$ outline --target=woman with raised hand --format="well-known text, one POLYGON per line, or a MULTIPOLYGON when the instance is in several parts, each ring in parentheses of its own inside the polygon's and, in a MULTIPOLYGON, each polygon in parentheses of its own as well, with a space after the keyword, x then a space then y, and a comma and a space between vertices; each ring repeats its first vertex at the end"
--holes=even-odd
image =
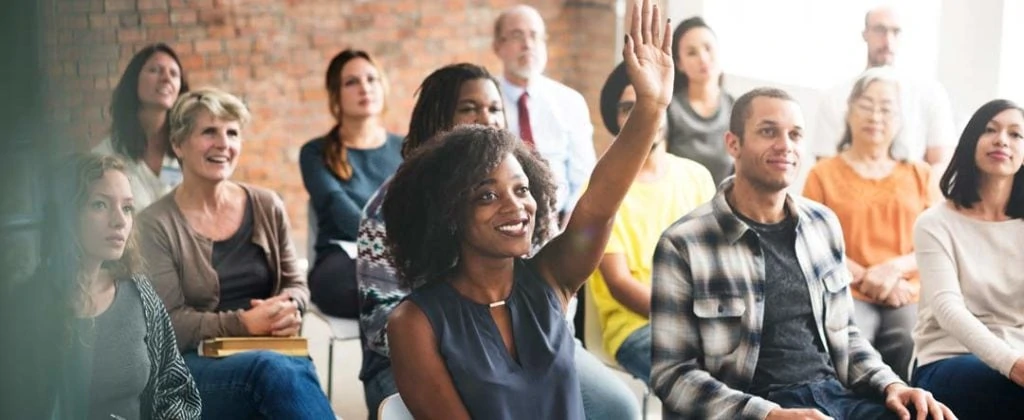
POLYGON ((110 108, 111 116, 111 135, 92 150, 97 153, 120 155, 125 162, 125 171, 131 182, 136 208, 140 211, 162 196, 181 181, 181 171, 168 139, 167 114, 179 96, 189 91, 189 85, 177 54, 169 45, 158 43, 144 47, 133 56, 114 90, 110 108))
POLYGON ((917 367, 913 375, 914 385, 928 390, 962 419, 1001 419, 1020 418, 1024 410, 1024 274, 1024 111, 1020 105, 1006 100, 993 100, 979 108, 966 125, 950 163, 940 181, 940 188, 947 200, 930 208, 919 217, 914 229, 914 241, 921 281, 919 320, 913 334, 916 346, 917 367))
MULTIPOLYGON (((381 210, 381 204, 387 195, 388 183, 384 183, 368 202, 359 228, 359 257, 357 263, 357 277, 360 289, 361 305, 360 325, 362 333, 363 366, 360 375, 364 385, 364 394, 371 419, 375 419, 378 406, 383 399, 397 392, 390 361, 386 329, 387 317, 408 293, 408 289, 402 288, 385 243, 387 234, 381 210)), ((460 63, 442 67, 426 77, 419 88, 417 100, 412 112, 408 134, 403 145, 403 155, 412 156, 423 146, 456 126, 474 124, 502 129, 506 123, 498 81, 483 67, 467 63, 460 63)), ((590 420, 622 420, 640 417, 640 407, 635 395, 611 370, 585 349, 577 339, 576 343, 575 364, 579 376, 586 418, 590 420)))
POLYGON ((574 344, 564 314, 571 298, 600 262, 617 209, 652 146, 671 95, 672 69, 668 28, 656 6, 645 0, 642 7, 635 1, 630 33, 626 38, 623 54, 638 101, 619 136, 595 167, 587 192, 581 197, 563 233, 544 245, 554 204, 555 185, 546 164, 509 132, 481 126, 458 127, 409 158, 395 175, 382 205, 389 245, 403 284, 414 290, 390 315, 387 334, 396 384, 405 403, 416 418, 470 419, 554 418, 579 419, 584 417, 579 383, 573 360, 574 344), (538 246, 533 258, 525 258, 538 246))
POLYGON ((183 182, 140 214, 142 249, 157 290, 169 313, 185 360, 203 398, 203 418, 257 418, 314 419, 334 418, 309 358, 288 356, 269 351, 249 351, 221 358, 198 356, 196 349, 203 340, 224 337, 272 336, 284 337, 297 335, 302 324, 302 312, 308 299, 305 277, 297 262, 284 207, 276 192, 230 180, 241 154, 242 128, 251 116, 239 98, 215 88, 203 88, 181 96, 169 114, 170 142, 182 164, 183 182))
POLYGON ((919 290, 917 263, 913 251, 913 225, 918 216, 935 201, 930 177, 931 169, 926 163, 893 158, 892 148, 900 132, 901 122, 899 82, 889 68, 869 68, 856 80, 848 100, 845 132, 837 156, 820 160, 812 168, 804 186, 803 196, 828 206, 836 214, 842 227, 848 267, 853 277, 854 318, 863 335, 881 354, 884 361, 906 381, 909 377, 909 369, 914 349, 911 333, 917 320, 917 305, 919 290))
POLYGON ((317 222, 316 257, 309 275, 311 299, 323 313, 337 317, 354 318, 358 316, 358 294, 356 282, 356 261, 338 243, 356 241, 361 211, 372 194, 394 173, 401 161, 402 137, 386 132, 381 118, 386 102, 387 88, 383 72, 368 53, 359 50, 345 49, 330 61, 325 77, 330 111, 336 124, 324 135, 307 142, 300 151, 300 166, 304 184, 310 195, 311 205, 309 210, 315 212, 317 222))

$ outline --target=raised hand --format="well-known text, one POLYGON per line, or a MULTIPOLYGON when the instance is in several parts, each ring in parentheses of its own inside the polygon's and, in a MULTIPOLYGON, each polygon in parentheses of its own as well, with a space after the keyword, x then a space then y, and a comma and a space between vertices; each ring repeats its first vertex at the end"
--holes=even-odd
POLYGON ((668 21, 663 21, 661 12, 657 5, 653 5, 651 0, 634 0, 629 32, 626 36, 623 55, 628 76, 636 92, 638 102, 646 100, 652 101, 662 108, 667 107, 671 100, 675 73, 671 51, 671 33, 668 21))

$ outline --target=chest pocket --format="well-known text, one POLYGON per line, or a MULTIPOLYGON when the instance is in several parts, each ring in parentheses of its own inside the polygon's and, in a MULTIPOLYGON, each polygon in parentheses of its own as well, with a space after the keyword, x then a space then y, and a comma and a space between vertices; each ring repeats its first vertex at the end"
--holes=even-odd
POLYGON ((720 357, 733 353, 739 345, 744 328, 742 323, 743 317, 747 310, 746 302, 740 297, 709 297, 694 300, 694 313, 698 319, 701 339, 705 356, 720 357))
POLYGON ((852 277, 849 272, 845 267, 838 267, 821 279, 825 289, 824 298, 825 324, 828 329, 834 331, 843 329, 847 327, 853 310, 851 296, 849 290, 850 284, 852 277))

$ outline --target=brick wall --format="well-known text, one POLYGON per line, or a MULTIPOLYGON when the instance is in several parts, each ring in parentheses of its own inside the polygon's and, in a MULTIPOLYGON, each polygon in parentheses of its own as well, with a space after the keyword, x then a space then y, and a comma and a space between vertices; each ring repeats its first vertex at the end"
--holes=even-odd
MULTIPOLYGON (((50 82, 49 110, 58 131, 70 142, 69 148, 87 149, 108 135, 110 94, 133 53, 152 42, 166 42, 179 52, 192 86, 214 85, 241 96, 251 108, 255 121, 244 130, 245 141, 237 179, 277 190, 285 200, 301 255, 305 254, 307 194, 302 185, 297 161, 300 145, 330 128, 332 122, 327 110, 322 75, 330 58, 344 47, 366 49, 378 59, 390 80, 386 126, 394 132, 405 133, 416 87, 424 77, 437 67, 460 60, 483 64, 496 73, 501 66, 491 50, 493 21, 501 10, 517 2, 509 0, 45 0, 43 5, 45 55, 43 69, 50 82)), ((537 6, 547 22, 551 36, 548 74, 581 91, 590 105, 599 151, 609 141, 596 110, 600 87, 620 52, 616 50, 615 0, 536 0, 525 2, 537 6)))

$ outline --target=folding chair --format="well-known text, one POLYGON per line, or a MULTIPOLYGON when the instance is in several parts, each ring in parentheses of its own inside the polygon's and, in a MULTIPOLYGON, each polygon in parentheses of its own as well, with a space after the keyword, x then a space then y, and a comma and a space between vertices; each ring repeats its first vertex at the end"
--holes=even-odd
MULTIPOLYGON (((310 303, 308 313, 321 318, 330 328, 330 338, 328 348, 328 364, 327 395, 330 400, 333 395, 333 368, 335 343, 359 339, 359 325, 358 320, 335 317, 326 314, 319 310, 315 304, 310 303)), ((315 247, 318 228, 318 220, 314 209, 310 203, 307 207, 307 248, 307 253, 310 272, 315 261, 315 247)), ((343 246, 354 246, 355 242, 347 242, 343 246)))
POLYGON ((414 420, 414 418, 402 400, 400 394, 395 393, 385 398, 381 403, 378 409, 378 420, 414 420))
MULTIPOLYGON (((603 346, 603 335, 599 312, 594 301, 594 296, 590 291, 590 287, 588 283, 584 288, 583 293, 586 293, 584 305, 584 343, 587 350, 609 367, 628 374, 617 362, 614 358, 606 352, 603 346)), ((644 391, 642 399, 642 420, 647 420, 648 405, 651 392, 649 384, 644 383, 644 391)), ((630 374, 635 379, 642 382, 640 379, 630 374)))

